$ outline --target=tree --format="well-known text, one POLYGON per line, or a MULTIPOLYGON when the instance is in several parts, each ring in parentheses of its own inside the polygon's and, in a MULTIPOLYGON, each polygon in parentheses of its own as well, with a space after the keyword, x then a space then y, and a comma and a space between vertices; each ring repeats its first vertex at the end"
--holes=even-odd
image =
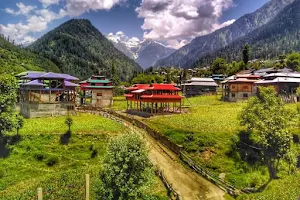
POLYGON ((150 185, 152 178, 153 173, 152 166, 148 157, 146 148, 144 143, 138 135, 134 134, 128 134, 120 136, 109 143, 108 147, 104 165, 103 170, 100 174, 101 183, 98 184, 97 193, 99 199, 111 200, 128 199, 140 199, 144 190, 150 185))
POLYGON ((213 63, 211 69, 211 71, 215 74, 226 74, 227 70, 227 64, 225 59, 221 58, 217 58, 213 63))
POLYGON ((300 53, 296 53, 294 52, 292 53, 288 56, 287 61, 286 63, 288 67, 294 70, 299 70, 300 68, 300 53))
POLYGON ((18 87, 16 79, 14 77, 7 75, 0 75, 0 137, 6 132, 12 131, 16 126, 16 114, 14 108, 17 98, 17 87, 18 87))
POLYGON ((268 169, 269 173, 271 179, 277 178, 278 167, 281 160, 283 160, 289 155, 291 151, 292 141, 292 136, 288 130, 291 124, 290 120, 293 113, 285 109, 281 99, 276 96, 275 88, 271 87, 263 88, 265 87, 260 87, 258 96, 253 98, 249 100, 248 105, 244 109, 241 114, 241 124, 247 127, 250 132, 257 138, 257 143, 261 150, 263 156, 262 160, 266 165, 268 169))
POLYGON ((118 86, 120 83, 120 79, 117 73, 117 71, 114 63, 113 62, 111 74, 112 74, 112 81, 114 86, 118 86))
POLYGON ((24 123, 24 119, 21 115, 17 115, 16 118, 16 123, 15 127, 17 131, 17 135, 19 135, 19 130, 23 127, 24 123))
POLYGON ((244 47, 242 54, 243 52, 243 61, 245 64, 246 65, 247 65, 250 59, 251 48, 249 44, 246 44, 244 47))
POLYGON ((73 120, 71 116, 69 115, 68 115, 65 120, 65 123, 68 127, 68 132, 71 132, 71 127, 73 123, 73 120))

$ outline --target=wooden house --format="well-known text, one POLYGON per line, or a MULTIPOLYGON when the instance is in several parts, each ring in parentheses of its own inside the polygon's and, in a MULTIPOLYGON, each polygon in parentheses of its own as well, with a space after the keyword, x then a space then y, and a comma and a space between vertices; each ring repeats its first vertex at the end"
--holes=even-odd
POLYGON ((114 88, 111 81, 104 76, 97 76, 93 75, 91 78, 85 81, 80 82, 80 87, 82 92, 81 101, 81 105, 89 105, 95 107, 103 107, 112 106, 113 104, 113 88, 114 88))
POLYGON ((180 89, 171 84, 136 84, 129 88, 128 89, 125 95, 127 102, 127 111, 131 111, 144 112, 152 114, 165 113, 169 113, 171 112, 176 113, 181 112, 182 98, 183 98, 179 93, 180 89))
POLYGON ((185 96, 188 97, 197 96, 207 94, 216 94, 218 85, 212 78, 192 78, 192 79, 187 82, 189 83, 183 84, 182 85, 182 90, 185 96))
POLYGON ((300 73, 272 73, 264 76, 263 79, 255 83, 255 84, 257 87, 261 86, 265 86, 265 87, 269 86, 273 86, 279 95, 292 95, 296 94, 296 91, 297 89, 300 85, 300 73))
POLYGON ((257 89, 255 82, 259 81, 260 77, 260 76, 249 74, 243 74, 241 75, 237 75, 236 74, 235 79, 222 82, 222 99, 225 101, 235 101, 244 100, 248 99, 248 98, 256 95, 257 89))
POLYGON ((41 117, 61 115, 65 115, 74 110, 75 108, 77 94, 75 88, 79 86, 71 81, 78 81, 78 78, 65 74, 61 74, 49 72, 48 73, 42 72, 28 72, 22 74, 24 75, 16 76, 20 79, 19 96, 20 113, 26 118, 41 117))

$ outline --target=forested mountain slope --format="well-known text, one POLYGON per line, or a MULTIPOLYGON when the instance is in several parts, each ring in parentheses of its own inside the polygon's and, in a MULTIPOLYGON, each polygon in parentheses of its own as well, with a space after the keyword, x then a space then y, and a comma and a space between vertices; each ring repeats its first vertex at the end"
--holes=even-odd
POLYGON ((198 66, 204 66, 212 62, 215 58, 220 57, 227 59, 227 61, 240 60, 242 59, 242 50, 245 44, 249 44, 251 48, 252 59, 257 58, 268 59, 280 56, 282 54, 290 53, 292 51, 300 51, 300 0, 295 0, 295 2, 288 6, 283 10, 279 13, 277 17, 267 24, 255 30, 249 34, 228 46, 217 51, 213 53, 208 54, 200 59, 196 64, 198 66))
POLYGON ((28 70, 43 71, 48 71, 59 72, 58 68, 54 63, 47 59, 43 58, 43 57, 30 52, 29 51, 22 48, 14 45, 6 40, 2 35, 0 38, 0 73, 4 73, 15 74, 28 70))
POLYGON ((266 24, 276 17, 278 13, 288 5, 295 1, 293 0, 271 0, 264 5, 264 6, 253 13, 245 15, 237 20, 232 24, 207 35, 198 37, 194 39, 191 43, 183 47, 174 53, 167 57, 158 61, 155 66, 180 66, 184 68, 192 67, 195 62, 203 56, 209 53, 213 52, 230 44, 236 40, 248 34, 254 30, 266 24))
POLYGON ((103 73, 109 76, 113 65, 117 68, 116 69, 122 80, 129 80, 133 75, 135 71, 141 70, 141 67, 131 59, 127 57, 121 52, 115 48, 113 44, 93 26, 89 20, 81 19, 72 19, 52 31, 51 31, 29 46, 29 48, 43 56, 52 60, 59 67, 62 72, 74 75, 80 78, 88 78, 92 74, 103 73))

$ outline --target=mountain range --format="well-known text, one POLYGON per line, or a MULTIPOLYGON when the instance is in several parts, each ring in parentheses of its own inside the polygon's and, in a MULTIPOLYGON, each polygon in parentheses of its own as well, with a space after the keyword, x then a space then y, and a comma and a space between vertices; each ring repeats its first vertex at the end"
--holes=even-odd
POLYGON ((293 3, 296 0, 272 0, 267 2, 263 7, 254 12, 250 14, 246 14, 237 20, 232 24, 228 26, 218 30, 210 34, 198 37, 191 41, 191 43, 179 49, 169 56, 159 60, 156 62, 155 66, 179 66, 185 68, 190 68, 194 66, 196 62, 204 57, 211 55, 216 51, 221 49, 231 44, 241 38, 249 34, 255 30, 262 27, 266 28, 268 23, 278 16, 285 7, 293 3))
POLYGON ((199 59, 195 64, 204 66, 212 62, 216 57, 220 57, 224 58, 228 61, 241 60, 242 58, 241 50, 245 44, 249 44, 251 48, 252 59, 268 59, 278 57, 283 54, 287 54, 293 51, 300 51, 300 0, 296 0, 287 6, 272 20, 268 23, 264 25, 243 37, 235 41, 229 45, 216 51, 212 53, 209 53, 199 59))
POLYGON ((132 59, 133 59, 145 69, 149 67, 154 65, 158 60, 170 55, 171 54, 175 52, 175 49, 166 46, 158 42, 151 40, 147 40, 147 39, 142 41, 137 38, 130 38, 130 39, 121 32, 119 32, 114 35, 109 33, 106 37, 111 41, 112 41, 115 47, 122 52, 127 56, 132 59))
POLYGON ((116 48, 114 46, 98 29, 93 26, 89 20, 83 19, 73 19, 64 23, 55 29, 49 32, 33 43, 27 48, 39 55, 49 59, 55 63, 61 71, 78 77, 82 79, 88 78, 92 74, 103 74, 109 77, 111 76, 112 67, 115 66, 116 71, 123 81, 128 81, 138 72, 143 70, 134 60, 129 58, 123 53, 116 48))
POLYGON ((44 71, 42 70, 49 71, 57 72, 61 71, 59 69, 54 63, 47 59, 43 57, 33 53, 25 49, 18 46, 16 46, 10 42, 2 35, 0 35, 0 74, 4 73, 13 74, 19 73, 23 71, 29 70, 34 71, 44 71))

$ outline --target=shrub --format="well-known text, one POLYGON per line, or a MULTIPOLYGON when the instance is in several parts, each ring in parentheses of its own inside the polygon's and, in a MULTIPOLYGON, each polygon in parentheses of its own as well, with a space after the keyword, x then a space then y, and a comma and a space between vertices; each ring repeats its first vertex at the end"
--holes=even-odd
POLYGON ((0 179, 3 178, 5 173, 4 170, 0 169, 0 179))
POLYGON ((44 160, 45 156, 43 153, 35 153, 34 156, 35 159, 39 161, 40 161, 44 160))
POLYGON ((58 160, 59 161, 57 156, 50 156, 46 161, 47 166, 52 166, 56 164, 57 162, 58 164, 58 160))
POLYGON ((96 157, 98 153, 97 149, 94 149, 93 151, 92 149, 91 158, 95 158, 96 157))

